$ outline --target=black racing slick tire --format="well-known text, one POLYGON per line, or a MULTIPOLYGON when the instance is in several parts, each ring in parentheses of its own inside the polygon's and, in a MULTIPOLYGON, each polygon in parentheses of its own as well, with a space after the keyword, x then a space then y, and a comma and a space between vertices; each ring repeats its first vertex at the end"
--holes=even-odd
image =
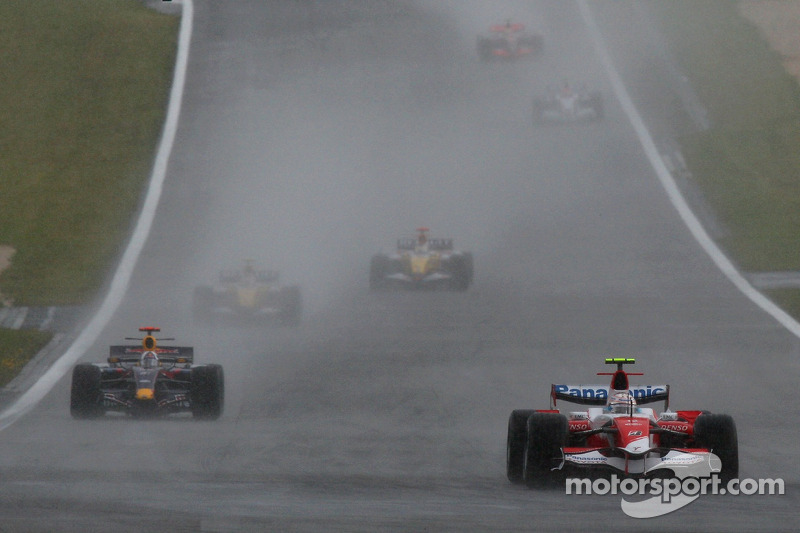
POLYGON ((96 418, 104 414, 104 410, 101 404, 101 389, 100 385, 101 377, 101 369, 93 364, 78 364, 73 369, 71 388, 70 405, 70 412, 72 417, 76 419, 91 419, 96 418))
POLYGON ((525 450, 528 434, 527 426, 528 418, 536 412, 533 410, 513 410, 508 421, 507 446, 507 477, 512 484, 521 484, 524 482, 523 473, 525 450))
POLYGON ((738 451, 738 438, 735 424, 731 416, 723 414, 702 414, 695 420, 694 430, 695 445, 702 448, 707 448, 720 459, 721 463, 720 479, 725 482, 738 477, 739 468, 738 451))
POLYGON ((473 265, 472 264, 472 256, 468 253, 453 256, 450 260, 450 264, 451 284, 450 289, 457 291, 466 291, 471 283, 473 265))
POLYGON ((467 285, 471 285, 473 280, 474 272, 474 262, 473 257, 471 252, 464 252, 464 261, 467 285))
POLYGON ((369 286, 370 290, 376 290, 385 288, 385 277, 387 274, 390 262, 388 258, 382 255, 374 255, 371 260, 370 265, 369 286))
POLYGON ((488 61, 492 59, 492 47, 491 42, 484 38, 480 36, 477 41, 477 48, 478 56, 481 61, 488 61))
POLYGON ((542 413, 536 412, 529 417, 527 423, 527 440, 524 453, 523 480, 529 488, 543 488, 549 486, 556 480, 557 476, 553 471, 562 455, 562 449, 566 444, 568 432, 568 424, 565 416, 557 413, 542 413))
POLYGON ((532 49, 533 53, 539 53, 543 51, 544 45, 544 38, 540 35, 531 35, 520 40, 519 43, 520 46, 526 46, 532 49))
POLYGON ((601 121, 604 117, 604 108, 602 96, 599 92, 596 92, 591 94, 590 101, 590 105, 594 112, 594 116, 593 121, 601 121))
POLYGON ((190 402, 192 415, 195 419, 216 420, 221 416, 224 405, 224 375, 222 366, 215 364, 202 366, 191 368, 190 402))
POLYGON ((282 301, 279 319, 282 325, 290 326, 294 327, 300 324, 302 317, 302 295, 298 286, 293 286, 282 289, 281 296, 282 301))

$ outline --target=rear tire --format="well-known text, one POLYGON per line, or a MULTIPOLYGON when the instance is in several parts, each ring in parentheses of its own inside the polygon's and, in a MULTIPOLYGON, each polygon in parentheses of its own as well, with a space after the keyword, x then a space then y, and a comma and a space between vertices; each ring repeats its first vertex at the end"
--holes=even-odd
POLYGON ((527 440, 524 453, 523 480, 529 488, 543 488, 553 483, 559 474, 553 473, 553 468, 558 466, 558 461, 562 454, 562 449, 566 444, 568 432, 568 424, 565 415, 553 413, 532 413, 527 422, 527 440))
POLYGON ((466 273, 466 281, 468 286, 472 284, 473 280, 474 270, 474 262, 472 254, 469 252, 464 252, 464 261, 466 273))
POLYGON ((491 42, 486 39, 482 37, 478 37, 477 48, 479 59, 486 62, 492 59, 492 49, 491 42))
POLYGON ((725 482, 738 477, 739 466, 738 455, 738 440, 736 426, 731 416, 722 414, 702 414, 695 420, 694 430, 695 445, 702 448, 707 448, 721 460, 721 470, 719 474, 720 479, 725 482))
POLYGON ((376 290, 385 288, 385 278, 389 265, 389 260, 384 256, 380 255, 376 255, 372 257, 370 264, 370 269, 369 286, 370 290, 376 290))
POLYGON ((528 435, 527 425, 528 419, 536 411, 532 410, 514 410, 509 417, 507 439, 507 476, 510 482, 514 484, 522 484, 524 481, 523 474, 525 451, 528 435))
POLYGON ((451 278, 450 289, 457 291, 466 291, 471 283, 472 273, 472 256, 468 253, 454 256, 450 259, 450 269, 451 278))
POLYGON ((104 414, 104 409, 100 403, 101 389, 100 385, 101 377, 101 369, 93 364, 84 363, 76 365, 73 369, 70 402, 70 412, 72 417, 76 419, 94 419, 104 414))
POLYGON ((222 366, 215 364, 191 368, 190 402, 192 414, 195 419, 216 420, 222 414, 224 403, 224 375, 222 366))
POLYGON ((298 326, 302 318, 302 298, 300 288, 296 286, 292 286, 286 288, 281 291, 281 295, 282 303, 279 317, 281 324, 289 326, 298 326))
POLYGON ((602 97, 600 93, 592 93, 590 100, 590 105, 594 112, 594 121, 601 121, 604 117, 604 110, 602 97))

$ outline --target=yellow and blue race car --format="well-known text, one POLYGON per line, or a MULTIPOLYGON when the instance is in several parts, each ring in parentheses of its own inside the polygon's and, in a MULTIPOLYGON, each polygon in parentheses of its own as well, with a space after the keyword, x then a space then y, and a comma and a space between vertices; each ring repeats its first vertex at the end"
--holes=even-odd
POLYGON ((255 270, 252 260, 246 260, 243 267, 239 270, 221 272, 217 286, 196 286, 193 296, 193 315, 195 320, 208 321, 218 318, 228 318, 234 320, 265 320, 276 321, 281 324, 293 326, 300 323, 302 316, 302 298, 299 286, 279 286, 279 272, 271 270, 255 270))
POLYGON ((417 238, 398 238, 396 251, 391 253, 378 253, 371 258, 369 283, 372 290, 400 288, 466 291, 473 280, 473 258, 470 252, 456 251, 453 246, 453 239, 428 238, 429 228, 422 227, 417 229, 417 238))

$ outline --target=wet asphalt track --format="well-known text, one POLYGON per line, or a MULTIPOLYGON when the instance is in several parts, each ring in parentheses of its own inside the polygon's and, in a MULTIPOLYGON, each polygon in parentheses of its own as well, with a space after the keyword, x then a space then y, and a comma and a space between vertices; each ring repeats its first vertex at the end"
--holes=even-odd
MULTIPOLYGON (((427 2, 411 10, 372 2, 368 19, 332 2, 310 3, 323 13, 293 2, 198 1, 183 116, 159 214, 125 302, 86 360, 100 361, 108 348, 143 325, 157 325, 180 343, 195 345, 198 362, 221 362, 226 369, 227 405, 221 421, 197 424, 190 419, 73 421, 68 414, 69 377, 63 379, 34 411, 0 434, 0 531, 268 530, 355 531, 570 530, 747 531, 795 530, 798 516, 797 430, 792 424, 800 344, 733 288, 690 237, 660 187, 609 87, 576 8, 571 2, 427 2), (507 414, 514 408, 546 406, 551 381, 593 382, 606 356, 634 356, 647 381, 673 384, 673 408, 702 408, 734 415, 739 432, 742 477, 784 477, 788 488, 785 497, 706 497, 667 517, 637 522, 621 513, 618 496, 582 497, 512 487, 504 477, 507 414), (190 291, 247 256, 283 271, 285 281, 303 284, 308 313, 301 328, 206 327, 190 321, 190 291), (476 256, 475 286, 467 293, 367 293, 368 256, 423 223, 476 256), (607 93, 607 120, 587 126, 532 128, 528 112, 531 95, 565 78, 583 80, 607 93), (480 65, 474 54, 474 33, 507 14, 538 23, 545 33, 546 52, 534 62, 480 65)), ((637 102, 658 104, 642 110, 658 135, 683 126, 670 106, 668 75, 656 86, 661 65, 619 1, 592 3, 637 102)))

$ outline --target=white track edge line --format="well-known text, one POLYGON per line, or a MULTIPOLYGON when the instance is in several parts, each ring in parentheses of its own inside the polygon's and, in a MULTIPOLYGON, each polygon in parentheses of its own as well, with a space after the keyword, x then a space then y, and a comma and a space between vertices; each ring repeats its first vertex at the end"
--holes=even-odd
POLYGON ((582 16, 594 42, 597 51, 609 77, 616 96, 635 131, 645 153, 656 173, 671 202, 696 240, 715 264, 732 283, 748 298, 776 320, 794 335, 800 338, 800 324, 786 312, 753 287, 738 270, 711 238, 690 208, 680 191, 673 177, 666 167, 651 136, 627 91, 615 67, 603 40, 601 33, 592 16, 587 0, 577 0, 582 16))
POLYGON ((193 0, 182 0, 182 12, 176 61, 166 118, 143 206, 127 247, 121 259, 102 304, 89 323, 72 344, 35 383, 8 408, 0 414, 0 431, 6 429, 39 403, 94 343, 119 306, 127 290, 136 263, 147 239, 157 210, 178 125, 186 76, 193 21, 193 0))

